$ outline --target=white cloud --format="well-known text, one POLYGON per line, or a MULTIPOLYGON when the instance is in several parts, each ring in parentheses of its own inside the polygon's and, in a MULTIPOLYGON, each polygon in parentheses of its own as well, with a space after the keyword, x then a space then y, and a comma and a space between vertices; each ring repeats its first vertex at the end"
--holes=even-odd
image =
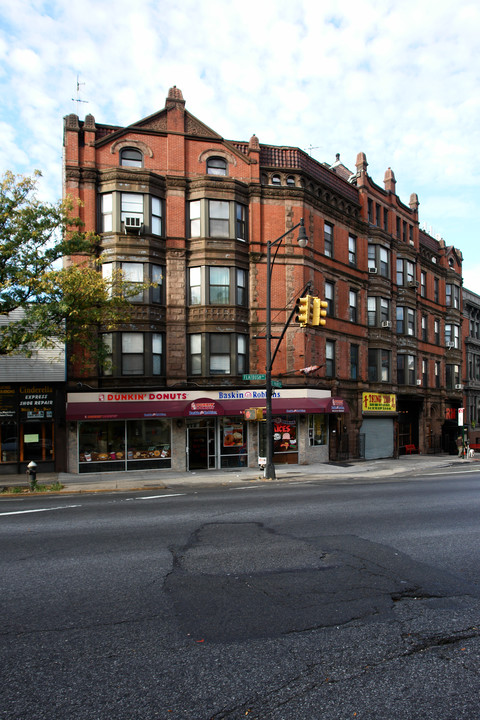
POLYGON ((0 91, 4 100, 0 112, 0 127, 3 131, 0 165, 23 171, 40 166, 50 195, 60 195, 62 116, 77 110, 81 117, 90 111, 100 123, 129 124, 162 108, 169 88, 175 84, 182 90, 190 111, 226 138, 247 140, 254 131, 262 142, 318 148, 312 151, 315 158, 332 162, 337 151, 351 169, 360 150, 367 154, 370 174, 381 186, 386 167, 393 167, 402 201, 407 202, 411 192, 419 193, 421 219, 452 232, 446 241, 463 249, 466 259, 477 254, 473 234, 479 212, 477 159, 480 154, 480 98, 477 91, 477 49, 480 26, 480 6, 471 0, 459 0, 454 6, 445 0, 345 0, 296 0, 242 0, 159 0, 103 0, 59 0, 52 4, 37 0, 0 0, 3 19, 0 23, 0 91), (75 105, 77 73, 81 80, 80 98, 88 102, 75 105))

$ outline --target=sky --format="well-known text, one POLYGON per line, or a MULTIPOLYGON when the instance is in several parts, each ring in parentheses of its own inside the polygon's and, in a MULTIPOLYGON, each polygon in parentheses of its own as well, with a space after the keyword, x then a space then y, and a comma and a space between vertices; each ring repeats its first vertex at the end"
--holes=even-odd
POLYGON ((370 177, 382 187, 386 168, 394 169, 399 197, 407 206, 412 192, 419 196, 420 226, 463 252, 464 287, 480 295, 480 248, 478 240, 480 209, 480 42, 480 2, 474 0, 176 0, 0 0, 0 175, 7 170, 27 176, 40 169, 39 195, 52 203, 61 197, 63 116, 75 112, 82 119, 91 112, 98 123, 125 126, 164 108, 169 88, 175 85, 182 90, 187 110, 228 140, 247 141, 254 132, 262 143, 301 147, 321 162, 334 163, 336 152, 352 171, 358 152, 366 153, 370 177))

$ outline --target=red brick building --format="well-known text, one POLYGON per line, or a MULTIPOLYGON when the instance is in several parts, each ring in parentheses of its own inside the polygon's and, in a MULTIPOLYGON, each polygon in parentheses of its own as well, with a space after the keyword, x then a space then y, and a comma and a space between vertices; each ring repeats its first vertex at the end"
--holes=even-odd
POLYGON ((305 463, 335 459, 394 456, 412 445, 423 453, 450 447, 456 433, 452 419, 461 403, 461 253, 420 230, 416 194, 406 206, 396 194, 394 173, 388 168, 382 188, 368 176, 366 155, 360 153, 353 173, 338 159, 331 165, 319 163, 298 148, 263 145, 254 134, 248 142, 227 141, 188 112, 180 90, 173 87, 162 110, 125 128, 97 124, 90 114, 81 122, 75 114, 65 118, 65 193, 81 198, 86 227, 100 233, 104 274, 121 269, 126 280, 156 283, 135 298, 132 322, 104 336, 111 351, 111 367, 89 374, 69 368, 70 469, 83 471, 163 467, 185 469, 255 465, 264 453, 265 423, 244 421, 245 408, 266 405, 262 379, 245 377, 265 374, 266 246, 303 220, 310 243, 300 249, 293 231, 277 246, 272 270, 271 317, 273 336, 279 338, 306 283, 329 304, 325 328, 302 328, 290 322, 273 363, 273 378, 283 386, 274 390, 275 462, 305 463))

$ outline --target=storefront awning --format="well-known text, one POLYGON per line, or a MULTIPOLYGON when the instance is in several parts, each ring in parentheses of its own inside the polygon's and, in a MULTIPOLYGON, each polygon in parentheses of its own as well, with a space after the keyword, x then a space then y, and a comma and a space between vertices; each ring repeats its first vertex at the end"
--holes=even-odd
MULTIPOLYGON (((221 403, 208 397, 198 399, 194 401, 178 400, 147 401, 111 402, 106 401, 96 402, 72 402, 67 404, 67 421, 90 420, 147 419, 180 417, 202 417, 232 415, 237 416, 242 415, 245 409, 252 407, 265 407, 266 403, 265 398, 222 399, 221 403)), ((348 404, 341 398, 329 397, 323 398, 285 397, 272 397, 272 409, 275 414, 299 414, 342 413, 349 412, 348 404)))

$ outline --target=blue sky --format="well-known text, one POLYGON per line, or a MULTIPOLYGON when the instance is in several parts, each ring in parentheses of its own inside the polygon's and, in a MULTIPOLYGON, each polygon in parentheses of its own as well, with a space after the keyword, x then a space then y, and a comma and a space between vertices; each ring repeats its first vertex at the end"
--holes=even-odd
POLYGON ((468 0, 334 0, 181 0, 0 0, 0 169, 28 175, 36 168, 42 170, 41 195, 52 202, 61 196, 62 117, 71 112, 92 113, 99 123, 127 125, 162 108, 170 86, 181 87, 188 110, 227 139, 246 140, 255 132, 261 142, 310 148, 317 161, 334 162, 337 151, 347 166, 354 169, 357 152, 366 152, 371 177, 382 186, 386 168, 394 169, 399 197, 407 204, 411 193, 419 194, 421 226, 463 251, 465 287, 480 294, 480 250, 477 236, 480 213, 480 108, 479 71, 480 3, 468 0), (80 98, 88 102, 75 104, 77 75, 81 81, 80 98))

